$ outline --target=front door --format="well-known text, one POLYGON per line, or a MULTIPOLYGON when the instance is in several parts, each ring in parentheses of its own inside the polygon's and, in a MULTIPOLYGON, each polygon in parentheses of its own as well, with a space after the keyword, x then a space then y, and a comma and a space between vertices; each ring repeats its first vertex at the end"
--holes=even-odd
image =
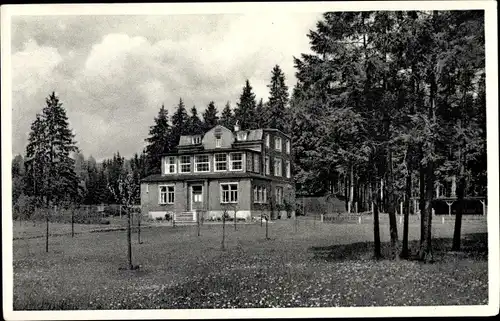
POLYGON ((192 185, 191 187, 190 208, 191 211, 198 210, 202 210, 203 208, 203 186, 201 185, 192 185))

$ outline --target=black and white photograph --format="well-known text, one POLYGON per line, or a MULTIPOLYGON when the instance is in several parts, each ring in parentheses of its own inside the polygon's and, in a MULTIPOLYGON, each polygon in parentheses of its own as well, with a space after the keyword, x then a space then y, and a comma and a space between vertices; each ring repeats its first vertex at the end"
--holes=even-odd
POLYGON ((492 1, 369 1, 365 2, 310 2, 18 5, 2 5, 2 213, 3 307, 5 320, 253 318, 425 316, 493 316, 499 313, 498 107, 497 4, 492 1))

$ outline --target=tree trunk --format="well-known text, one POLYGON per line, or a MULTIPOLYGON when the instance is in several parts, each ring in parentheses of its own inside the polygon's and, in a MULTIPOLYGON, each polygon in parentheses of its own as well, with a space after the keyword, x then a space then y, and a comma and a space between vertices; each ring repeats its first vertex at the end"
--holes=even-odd
POLYGON ((348 211, 349 207, 348 187, 348 176, 346 175, 344 175, 344 188, 345 206, 345 210, 348 211))
POLYGON ((351 213, 353 209, 354 201, 354 172, 353 165, 351 165, 350 168, 350 182, 349 201, 349 213, 351 213))
POLYGON ((422 164, 421 163, 419 170, 419 199, 420 221, 420 244, 422 245, 424 241, 425 221, 425 170, 422 164))
POLYGON ((397 226, 396 210, 394 190, 394 181, 392 165, 392 151, 390 148, 388 152, 387 171, 387 201, 387 207, 389 218, 390 234, 392 253, 392 258, 396 260, 399 256, 399 244, 397 226))
POLYGON ((138 242, 139 244, 143 243, 141 241, 141 214, 139 213, 137 213, 137 217, 138 229, 138 242))
POLYGON ((127 213, 127 232, 128 252, 128 265, 130 270, 134 269, 133 268, 132 261, 132 250, 131 231, 131 212, 129 208, 126 209, 127 213))
POLYGON ((222 236, 221 249, 224 250, 225 250, 225 216, 226 212, 223 212, 222 223, 223 228, 222 229, 222 236))
POLYGON ((49 250, 49 216, 50 210, 48 207, 46 215, 46 236, 45 249, 47 253, 49 250))
POLYGON ((374 255, 375 259, 379 259, 382 257, 381 250, 380 230, 379 217, 378 199, 378 193, 377 189, 372 187, 373 194, 372 195, 373 218, 374 238, 374 255))
POLYGON ((266 240, 268 240, 269 239, 268 234, 268 223, 269 219, 270 218, 266 219, 266 225, 265 223, 266 231, 266 240))
POLYGON ((431 233, 432 229, 432 204, 434 188, 434 180, 433 165, 430 161, 427 166, 426 181, 426 188, 425 211, 424 209, 425 216, 424 223, 425 221, 424 236, 424 241, 421 245, 420 252, 420 260, 427 262, 433 262, 432 243, 432 237, 431 233))
POLYGON ((460 155, 460 167, 459 182, 457 192, 457 199, 458 205, 456 213, 454 231, 452 250, 455 251, 460 251, 461 245, 461 230, 463 210, 464 205, 465 183, 465 158, 460 155))
POLYGON ((409 256, 408 242, 409 232, 409 219, 410 207, 411 193, 411 189, 412 173, 410 169, 408 169, 408 173, 406 179, 405 194, 404 215, 403 238, 402 250, 401 254, 401 258, 408 258, 409 256))

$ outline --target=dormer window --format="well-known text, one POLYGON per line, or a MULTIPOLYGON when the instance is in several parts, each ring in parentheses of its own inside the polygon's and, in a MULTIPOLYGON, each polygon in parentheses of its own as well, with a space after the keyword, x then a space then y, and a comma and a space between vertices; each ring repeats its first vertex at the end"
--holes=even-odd
POLYGON ((248 133, 243 131, 241 131, 237 133, 237 139, 240 141, 245 141, 247 139, 248 133))
POLYGON ((218 134, 216 131, 215 135, 216 143, 216 148, 220 148, 222 146, 222 142, 220 130, 219 130, 218 134))
POLYGON ((192 139, 192 144, 201 144, 201 136, 193 136, 192 139))
POLYGON ((290 154, 290 148, 291 150, 290 144, 290 140, 286 140, 286 153, 289 154, 290 154))

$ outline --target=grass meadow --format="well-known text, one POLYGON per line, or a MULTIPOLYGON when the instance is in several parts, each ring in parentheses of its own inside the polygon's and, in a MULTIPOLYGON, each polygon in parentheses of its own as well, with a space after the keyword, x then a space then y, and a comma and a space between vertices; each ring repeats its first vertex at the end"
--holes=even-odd
MULTIPOLYGON (((379 306, 464 305, 482 305, 488 302, 487 233, 486 220, 463 221, 463 252, 449 253, 453 231, 452 221, 436 221, 433 227, 435 264, 423 264, 414 260, 393 261, 388 259, 372 260, 372 243, 373 227, 370 220, 361 224, 345 222, 341 224, 323 223, 301 219, 295 227, 291 219, 269 223, 269 241, 265 237, 265 225, 261 227, 259 223, 238 225, 236 232, 232 223, 226 225, 225 250, 221 250, 222 224, 204 224, 198 237, 196 226, 149 226, 141 231, 142 244, 137 244, 137 234, 133 233, 133 263, 141 267, 137 270, 124 270, 127 264, 126 230, 89 233, 83 230, 73 238, 66 234, 50 237, 50 253, 45 252, 45 238, 23 237, 21 232, 13 242, 14 310, 143 309, 298 307, 379 306)), ((411 248, 415 251, 418 245, 419 227, 417 220, 413 220, 410 225, 411 248)), ((389 227, 383 219, 381 225, 382 251, 388 255, 389 227)), ((400 223, 398 227, 401 239, 402 227, 400 223)), ((14 231, 22 229, 14 224, 14 231)))

